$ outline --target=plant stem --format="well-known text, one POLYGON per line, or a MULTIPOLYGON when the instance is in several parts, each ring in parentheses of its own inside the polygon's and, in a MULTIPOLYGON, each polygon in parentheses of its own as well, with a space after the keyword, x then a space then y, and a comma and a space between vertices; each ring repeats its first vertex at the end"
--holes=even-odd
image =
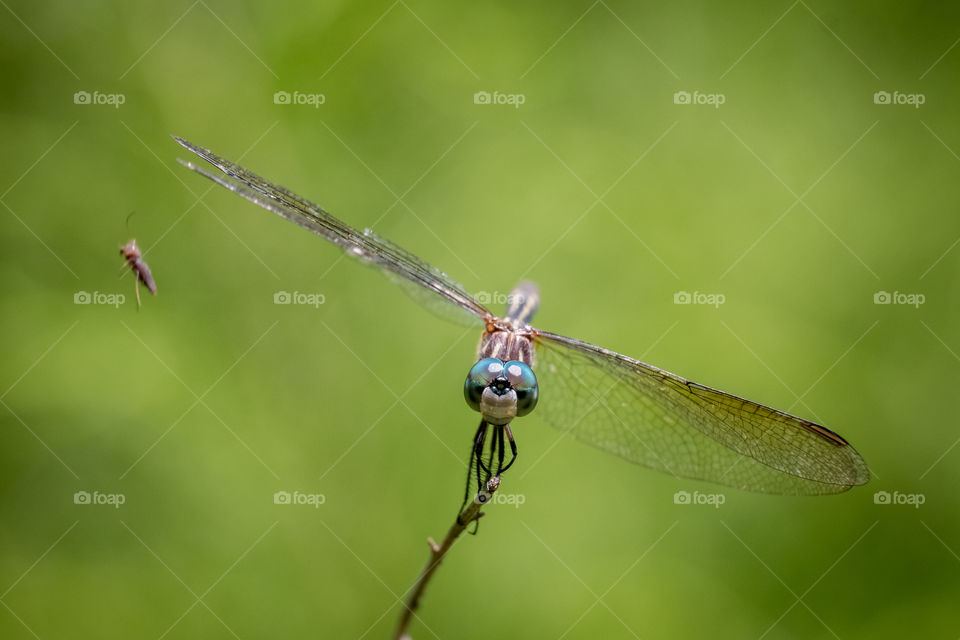
POLYGON ((418 607, 420 599, 437 568, 455 541, 471 523, 483 516, 481 509, 490 499, 499 487, 500 479, 497 475, 486 482, 486 491, 479 491, 473 502, 466 507, 458 516, 455 522, 448 531, 441 544, 437 544, 432 538, 428 538, 428 543, 430 550, 430 555, 427 563, 410 592, 405 602, 404 607, 394 635, 394 640, 410 640, 407 630, 412 619, 418 607))

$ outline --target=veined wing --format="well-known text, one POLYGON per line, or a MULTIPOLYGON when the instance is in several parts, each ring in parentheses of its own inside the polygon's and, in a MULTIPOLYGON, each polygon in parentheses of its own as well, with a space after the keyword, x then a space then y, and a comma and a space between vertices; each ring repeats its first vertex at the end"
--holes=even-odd
POLYGON ((444 273, 396 245, 379 237, 370 230, 358 231, 327 212, 317 205, 278 185, 272 183, 241 166, 224 159, 206 149, 175 136, 175 140, 187 149, 219 169, 226 177, 215 175, 188 161, 180 161, 185 166, 250 201, 340 246, 349 256, 379 267, 396 282, 406 285, 405 290, 415 298, 442 316, 453 319, 451 303, 468 314, 458 313, 459 318, 466 316, 475 322, 492 314, 460 285, 444 273))
POLYGON ((541 392, 537 412, 555 427, 591 445, 636 463, 682 477, 695 478, 753 491, 786 494, 824 494, 841 492, 869 481, 869 471, 863 459, 842 437, 813 422, 692 382, 639 361, 582 341, 538 330, 536 341, 536 371, 541 392))

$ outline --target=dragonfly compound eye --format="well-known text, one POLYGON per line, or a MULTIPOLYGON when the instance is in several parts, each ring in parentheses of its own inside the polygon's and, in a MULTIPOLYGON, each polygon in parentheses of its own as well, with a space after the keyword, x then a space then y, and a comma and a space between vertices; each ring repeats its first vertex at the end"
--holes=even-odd
POLYGON ((504 364, 504 374, 517 395, 517 417, 529 414, 535 407, 538 401, 538 384, 535 374, 527 364, 517 361, 510 361, 504 364))
POLYGON ((492 384, 498 377, 502 377, 504 369, 504 364, 501 360, 494 358, 486 358, 477 362, 470 370, 464 384, 464 396, 467 403, 472 409, 479 412, 482 396, 485 388, 492 384))

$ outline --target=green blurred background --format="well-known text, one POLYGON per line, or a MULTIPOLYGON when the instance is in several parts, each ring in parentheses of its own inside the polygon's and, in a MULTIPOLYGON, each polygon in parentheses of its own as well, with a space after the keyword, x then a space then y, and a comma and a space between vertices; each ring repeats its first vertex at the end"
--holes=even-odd
POLYGON ((2 153, 0 260, 3 281, 0 483, 0 638, 387 637, 427 553, 425 538, 444 534, 457 510, 475 418, 459 391, 480 333, 438 320, 372 270, 341 259, 338 249, 210 184, 175 163, 187 154, 169 136, 176 133, 286 185, 361 228, 369 226, 449 273, 471 291, 502 297, 521 276, 538 281, 544 302, 535 324, 638 357, 698 381, 822 421, 855 444, 875 473, 870 484, 835 497, 800 498, 754 495, 649 472, 564 438, 534 414, 515 425, 522 455, 502 488, 523 505, 491 505, 476 537, 463 538, 439 571, 412 630, 416 638, 955 637, 960 633, 960 539, 956 391, 960 371, 958 94, 960 8, 932 3, 628 3, 262 3, 29 3, 17 0, 0 9, 2 153), (116 250, 132 235, 143 245, 160 289, 139 312, 116 250), (679 490, 724 494, 722 507, 674 504, 679 490), (321 306, 273 304, 277 291, 323 294, 321 306), (723 306, 673 304, 680 291, 723 294, 723 306), (277 490, 325 496, 321 506, 274 504, 277 490), (76 293, 124 294, 124 305, 74 304, 76 293), (876 491, 922 496, 922 506, 875 504, 876 491), (723 96, 722 106, 674 103, 677 91, 723 96), (78 491, 123 496, 123 506, 74 503, 78 491), (873 303, 880 291, 923 295, 923 305, 873 303), (480 91, 523 96, 522 106, 474 103, 480 91), (923 105, 874 103, 877 91, 923 96, 923 105), (74 93, 83 92, 122 96, 123 105, 75 103, 74 93), (275 92, 324 96, 321 105, 275 103, 275 92))

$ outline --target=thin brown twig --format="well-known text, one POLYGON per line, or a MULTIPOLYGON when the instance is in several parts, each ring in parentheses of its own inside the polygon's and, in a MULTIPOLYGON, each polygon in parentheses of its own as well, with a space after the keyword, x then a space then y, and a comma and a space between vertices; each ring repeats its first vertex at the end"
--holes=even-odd
POLYGON ((407 630, 412 619, 419 605, 419 601, 437 568, 455 541, 471 523, 483 516, 481 509, 488 502, 499 487, 500 479, 497 475, 486 482, 486 491, 480 490, 473 501, 458 516, 455 522, 448 531, 441 544, 437 544, 432 538, 428 538, 430 553, 428 561, 404 603, 404 607, 394 635, 394 640, 410 640, 407 630))

